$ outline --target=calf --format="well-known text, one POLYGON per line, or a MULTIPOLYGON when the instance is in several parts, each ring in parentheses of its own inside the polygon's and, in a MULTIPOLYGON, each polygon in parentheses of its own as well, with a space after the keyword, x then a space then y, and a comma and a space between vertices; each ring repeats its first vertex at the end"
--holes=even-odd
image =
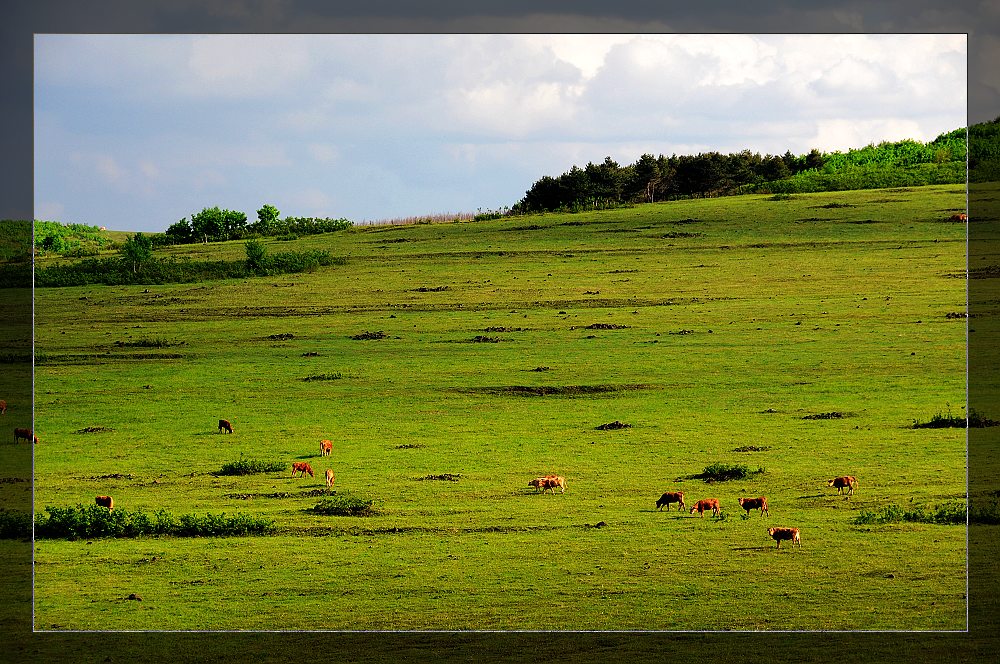
POLYGON ((748 518, 750 510, 760 509, 762 517, 765 513, 769 516, 767 501, 766 497, 762 496, 757 498, 737 498, 740 505, 746 512, 748 518))
POLYGON ((956 214, 952 214, 948 221, 957 222, 966 222, 968 219, 966 213, 960 213, 956 214))
POLYGON ((7 408, 7 404, 5 400, 0 399, 0 415, 4 415, 6 412, 7 408))
POLYGON ((218 429, 219 433, 222 433, 223 431, 227 432, 231 434, 233 433, 233 428, 230 422, 224 419, 220 419, 218 429))
POLYGON ((38 442, 38 438, 33 433, 32 429, 28 428, 14 428, 14 441, 15 443, 22 439, 30 442, 33 441, 36 445, 38 442))
POLYGON ((97 506, 104 507, 111 511, 113 510, 114 502, 112 496, 100 495, 95 497, 95 502, 97 506))
POLYGON ((326 469, 325 474, 326 485, 328 488, 332 488, 335 481, 335 477, 333 469, 326 469))
POLYGON ((332 442, 329 440, 323 440, 320 442, 321 448, 321 456, 329 456, 332 451, 332 442))
POLYGON ((792 545, 796 544, 801 545, 799 528, 785 528, 773 527, 768 529, 769 536, 775 540, 777 544, 776 548, 780 548, 780 541, 785 540, 792 540, 792 545))
POLYGON ((305 462, 292 462, 292 477, 295 477, 296 472, 300 472, 303 478, 307 472, 311 477, 314 477, 314 472, 309 463, 305 462))
POLYGON ((684 501, 684 492, 665 492, 656 502, 657 507, 661 512, 663 506, 666 505, 669 512, 669 505, 672 503, 678 503, 678 511, 686 507, 684 501))
POLYGON ((692 515, 696 510, 700 515, 702 519, 704 515, 704 512, 710 509, 712 510, 714 516, 721 516, 721 508, 718 499, 713 498, 709 499, 704 499, 700 500, 689 510, 692 515))
POLYGON ((828 480, 828 486, 834 487, 838 488, 838 495, 843 494, 846 487, 848 490, 848 496, 853 495, 854 489, 858 483, 854 476, 841 476, 828 480))

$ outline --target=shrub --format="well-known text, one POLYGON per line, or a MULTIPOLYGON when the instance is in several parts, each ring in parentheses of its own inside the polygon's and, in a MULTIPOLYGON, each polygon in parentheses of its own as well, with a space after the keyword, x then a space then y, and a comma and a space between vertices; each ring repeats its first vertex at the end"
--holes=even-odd
POLYGON ((374 505, 375 501, 371 499, 366 499, 347 493, 334 495, 321 501, 310 510, 319 514, 337 516, 372 516, 378 513, 374 505))
POLYGON ((32 535, 32 522, 31 515, 25 512, 9 511, 3 508, 0 512, 0 539, 20 539, 24 540, 31 539, 32 535))
POLYGON ((225 463, 215 475, 236 476, 274 472, 284 472, 288 467, 286 463, 277 461, 263 461, 255 459, 245 459, 241 457, 239 460, 231 462, 225 463))
POLYGON ((859 516, 855 517, 853 523, 859 525, 877 525, 891 523, 909 522, 939 524, 967 524, 967 510, 965 504, 952 502, 929 508, 917 507, 907 510, 895 504, 888 505, 879 510, 862 510, 859 516))
POLYGON ((200 536, 241 536, 272 533, 277 529, 272 521, 244 514, 232 516, 207 514, 203 516, 183 515, 179 518, 162 509, 150 514, 140 510, 115 509, 111 511, 96 505, 84 506, 79 504, 74 507, 63 508, 47 506, 44 514, 35 515, 35 537, 40 538, 60 538, 135 537, 150 535, 200 536))
POLYGON ((753 475, 765 473, 764 468, 760 467, 755 471, 751 471, 749 467, 743 464, 725 464, 717 462, 705 467, 701 474, 694 476, 707 481, 724 481, 741 479, 745 479, 753 475))

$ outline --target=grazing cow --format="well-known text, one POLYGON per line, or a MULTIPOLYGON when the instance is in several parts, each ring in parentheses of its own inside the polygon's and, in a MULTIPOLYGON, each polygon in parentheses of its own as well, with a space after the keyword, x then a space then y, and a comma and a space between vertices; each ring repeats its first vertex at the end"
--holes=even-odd
POLYGON ((231 434, 233 433, 233 428, 230 422, 224 419, 220 419, 219 422, 218 429, 219 433, 223 433, 223 431, 227 432, 231 434))
POLYGON ((785 540, 792 540, 792 545, 796 544, 801 545, 799 528, 785 528, 773 527, 768 529, 769 536, 775 540, 777 544, 776 548, 780 548, 780 541, 785 540))
POLYGON ((957 222, 966 222, 968 219, 966 213, 960 213, 956 214, 952 214, 948 221, 957 222))
POLYGON ((329 440, 323 440, 320 442, 321 448, 321 456, 329 456, 332 452, 332 442, 329 440))
POLYGON ((111 511, 113 510, 114 502, 112 496, 101 495, 95 497, 95 502, 97 506, 104 507, 111 511))
POLYGON ((5 400, 0 399, 0 415, 5 415, 7 408, 7 404, 5 400))
POLYGON ((23 439, 30 442, 33 441, 36 445, 38 442, 38 438, 33 433, 32 429, 26 428, 14 428, 14 443, 18 442, 18 440, 23 439))
POLYGON ((546 483, 546 477, 539 477, 529 481, 528 486, 535 487, 537 493, 539 489, 544 487, 546 483))
POLYGON ((325 473, 326 485, 328 488, 332 488, 334 484, 335 478, 334 471, 331 469, 326 469, 325 473))
POLYGON ((544 493, 546 489, 551 490, 553 494, 556 487, 561 487, 561 493, 565 493, 566 487, 566 482, 564 477, 553 475, 548 475, 543 478, 544 482, 542 489, 542 493, 544 493))
POLYGON ((718 499, 712 498, 708 499, 704 499, 700 500, 689 510, 692 515, 696 510, 700 515, 702 519, 704 515, 704 512, 710 509, 712 510, 714 516, 721 516, 721 508, 718 499))
POLYGON ((303 478, 307 472, 311 477, 314 477, 314 472, 309 463, 305 462, 292 462, 292 477, 295 477, 296 472, 300 472, 303 478))
POLYGON ((854 476, 841 476, 828 480, 828 486, 834 487, 838 488, 838 495, 843 494, 846 487, 848 490, 848 496, 853 495, 854 489, 858 483, 854 476))
POLYGON ((756 498, 737 498, 740 505, 746 512, 748 518, 750 510, 761 509, 761 517, 765 514, 769 515, 767 502, 767 498, 763 496, 756 498))
POLYGON ((684 501, 684 492, 665 492, 656 502, 657 507, 661 512, 663 506, 666 505, 669 511, 669 505, 672 503, 678 503, 678 511, 686 507, 684 501))

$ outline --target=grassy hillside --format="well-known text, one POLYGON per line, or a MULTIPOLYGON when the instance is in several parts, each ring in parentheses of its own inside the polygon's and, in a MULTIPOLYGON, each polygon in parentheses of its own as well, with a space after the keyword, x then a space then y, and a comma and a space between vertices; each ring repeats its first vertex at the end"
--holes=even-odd
MULTIPOLYGON (((119 512, 165 510, 176 516, 243 515, 273 521, 277 532, 266 536, 39 539, 36 543, 36 629, 720 629, 965 629, 965 528, 927 523, 855 524, 859 514, 891 505, 932 510, 964 499, 965 431, 911 428, 938 415, 965 415, 965 226, 947 220, 964 206, 965 189, 955 186, 681 201, 603 212, 463 223, 363 228, 289 242, 265 241, 271 250, 326 250, 344 261, 307 274, 182 285, 42 289, 36 292, 36 511, 93 504, 95 494, 112 494, 119 512), (373 502, 371 516, 332 516, 312 511, 327 495, 322 474, 329 467, 336 472, 335 494, 373 502), (722 519, 654 508, 666 490, 684 490, 687 503, 715 496, 723 505, 722 519), (762 470, 743 480, 710 483, 695 477, 714 462, 762 470), (224 464, 242 459, 281 463, 283 470, 238 476, 219 474, 224 464), (526 483, 545 472, 566 476, 566 494, 536 494, 526 483), (767 526, 799 526, 803 546, 774 548, 767 526), (742 517, 737 497, 768 495, 771 515, 742 517), (828 478, 855 474, 861 485, 848 501, 826 486, 828 478), (291 478, 292 461, 310 461, 316 477, 291 478), (333 456, 320 457, 319 440, 333 440, 333 456), (233 422, 233 435, 216 432, 220 417, 233 422)), ((158 249, 200 260, 240 260, 243 242, 158 249)))

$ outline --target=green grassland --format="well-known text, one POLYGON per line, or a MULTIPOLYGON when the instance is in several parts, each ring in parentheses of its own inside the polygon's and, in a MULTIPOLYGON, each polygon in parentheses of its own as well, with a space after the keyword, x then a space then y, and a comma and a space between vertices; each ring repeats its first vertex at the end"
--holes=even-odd
MULTIPOLYGON (((40 289, 36 293, 36 402, 35 507, 89 505, 97 494, 113 495, 117 508, 202 515, 248 513, 273 520, 279 531, 265 537, 38 539, 35 544, 35 618, 37 630, 213 629, 458 630, 962 630, 966 628, 966 528, 918 523, 862 526, 851 522, 864 509, 937 505, 965 499, 965 430, 910 428, 940 413, 965 414, 965 228, 947 218, 965 207, 964 187, 952 185, 907 189, 677 201, 595 213, 551 214, 492 221, 361 228, 288 242, 264 241, 270 251, 324 249, 347 261, 306 274, 198 284, 40 289), (335 491, 376 501, 373 516, 328 516, 310 511, 323 497, 325 468, 336 471, 335 491), (717 496, 724 518, 655 509, 655 500, 667 490, 684 490, 687 502, 717 496), (745 480, 710 483, 692 477, 716 461, 764 469, 745 480), (286 462, 287 471, 239 476, 218 475, 223 464, 242 458, 286 462), (526 482, 545 472, 566 476, 566 494, 536 494, 526 482), (767 526, 799 526, 803 546, 774 548, 767 526), (742 516, 737 497, 768 495, 771 515, 742 516), (861 485, 848 501, 826 486, 827 478, 854 474, 861 485), (317 476, 292 479, 291 461, 310 461, 317 476), (218 418, 231 420, 235 434, 218 434, 218 418), (319 440, 333 440, 333 456, 320 457, 319 440), (595 428, 615 420, 631 426, 617 431, 595 428), (351 338, 381 330, 383 339, 351 338)), ((156 254, 241 260, 243 242, 170 247, 156 254)))

